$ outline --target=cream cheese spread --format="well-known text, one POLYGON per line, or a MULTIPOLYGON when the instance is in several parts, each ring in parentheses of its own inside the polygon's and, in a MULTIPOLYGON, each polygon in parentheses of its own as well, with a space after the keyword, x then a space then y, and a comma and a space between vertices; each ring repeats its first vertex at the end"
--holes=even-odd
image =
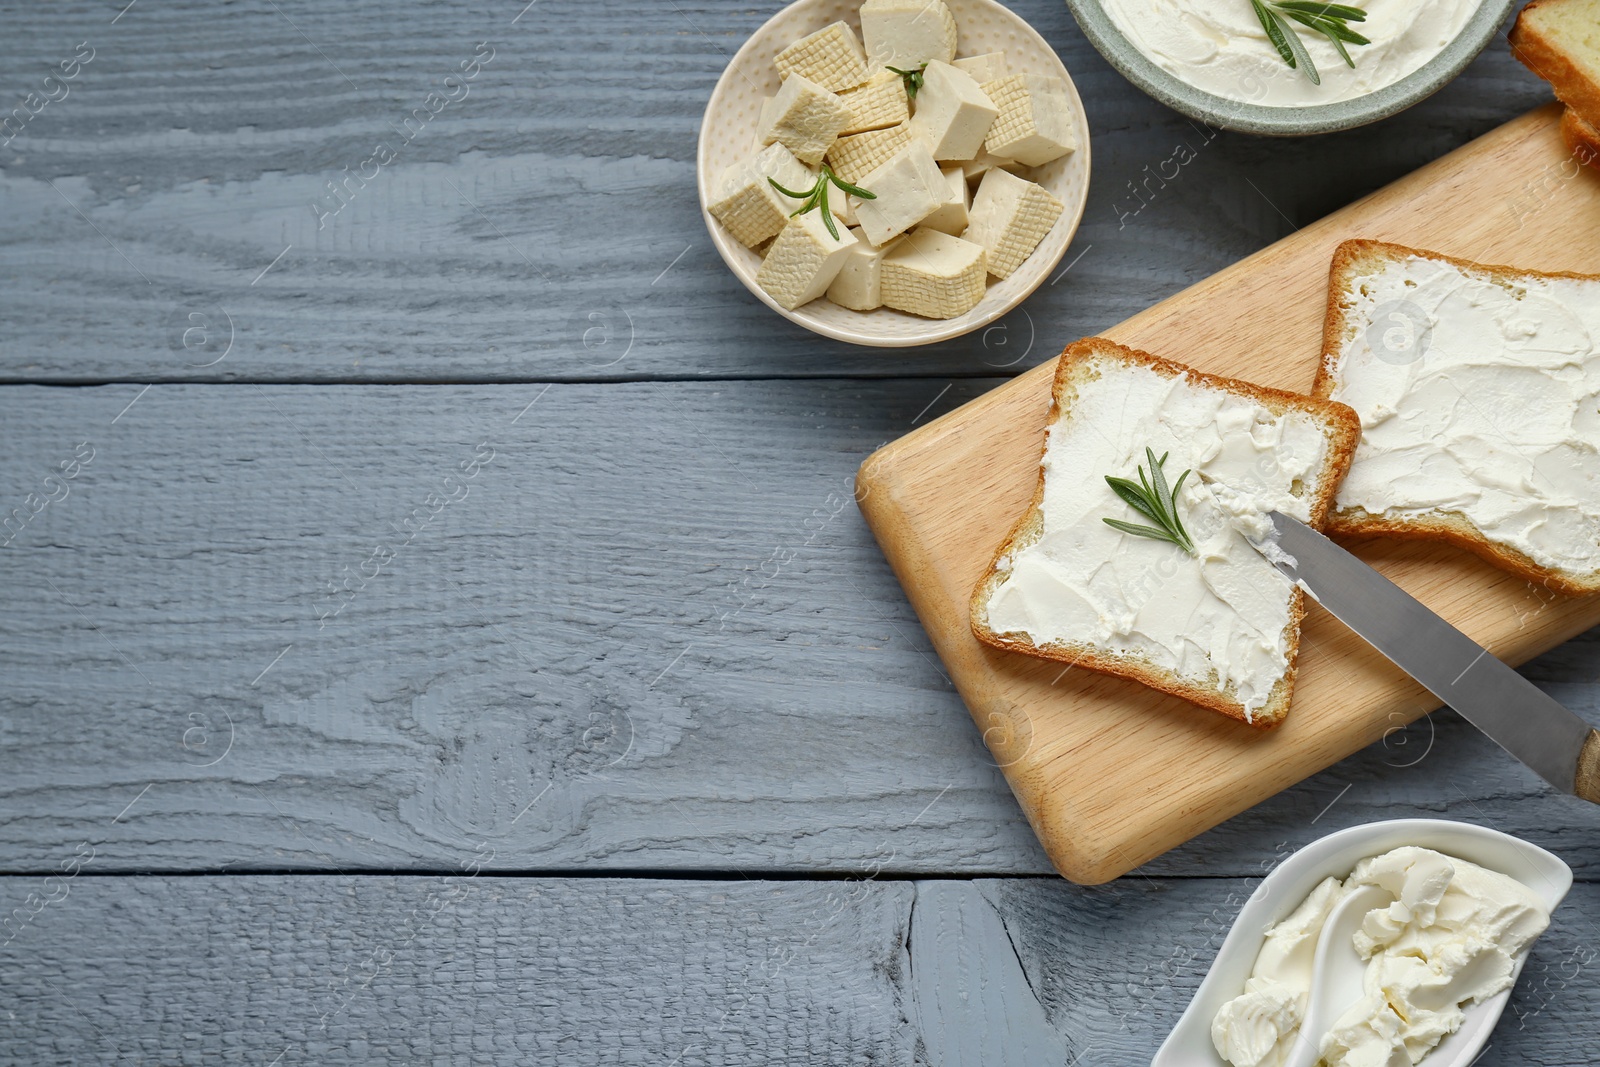
POLYGON ((1406 846, 1361 862, 1347 880, 1325 879, 1289 917, 1269 930, 1244 993, 1225 1004, 1212 1022, 1212 1041, 1223 1058, 1237 1067, 1280 1067, 1294 1046, 1312 983, 1312 956, 1324 921, 1342 898, 1361 886, 1378 885, 1394 897, 1390 904, 1369 911, 1353 938, 1354 949, 1367 962, 1362 995, 1317 1041, 1326 1067, 1410 1067, 1464 1022, 1463 1005, 1490 997, 1511 986, 1516 959, 1549 924, 1549 908, 1527 886, 1503 874, 1424 848, 1406 846))
POLYGON ((1333 398, 1354 407, 1363 429, 1352 467, 1338 494, 1338 505, 1394 519, 1421 518, 1446 513, 1467 519, 1487 540, 1516 549, 1546 569, 1584 573, 1600 567, 1600 281, 1523 274, 1509 281, 1419 255, 1389 260, 1381 271, 1354 279, 1348 316, 1355 325, 1335 356, 1333 398))
POLYGON ((1237 524, 1243 498, 1259 513, 1275 509, 1305 521, 1328 445, 1321 424, 1302 411, 1276 415, 1252 399, 1139 365, 1103 360, 1098 378, 1080 384, 1069 415, 1050 428, 1043 460, 1042 534, 999 563, 1004 576, 987 603, 989 627, 999 633, 1025 633, 1034 644, 1091 644, 1099 650, 1144 660, 1200 688, 1227 692, 1243 706, 1247 718, 1265 704, 1287 667, 1292 584, 1251 546, 1237 524), (1180 515, 1198 550, 1194 558, 1173 544, 1118 532, 1102 518, 1140 519, 1104 482, 1107 475, 1135 478, 1147 448, 1170 454, 1164 468, 1170 483, 1191 468, 1177 499, 1180 515), (1225 506, 1208 483, 1224 483, 1236 493, 1225 506))
POLYGON ((1356 67, 1348 67, 1325 36, 1295 23, 1323 82, 1313 85, 1303 72, 1289 68, 1269 40, 1249 0, 1102 0, 1102 6, 1120 31, 1154 63, 1194 87, 1228 99, 1274 107, 1299 107, 1356 98, 1393 84, 1425 65, 1460 34, 1472 14, 1481 6, 1481 0, 1364 0, 1356 4, 1367 12, 1367 20, 1349 25, 1373 43, 1363 46, 1347 46, 1356 67))

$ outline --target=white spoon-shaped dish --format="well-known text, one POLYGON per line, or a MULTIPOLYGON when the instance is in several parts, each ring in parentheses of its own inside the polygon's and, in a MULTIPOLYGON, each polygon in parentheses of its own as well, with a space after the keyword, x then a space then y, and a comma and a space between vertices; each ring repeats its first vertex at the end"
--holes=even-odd
POLYGON ((1327 917, 1317 941, 1313 958, 1314 984, 1309 994, 1303 1024, 1283 1067, 1314 1067, 1319 1058, 1319 1039, 1362 995, 1366 965, 1355 950, 1353 938, 1368 912, 1395 899, 1383 886, 1362 885, 1338 902, 1327 917))
MULTIPOLYGON (((1243 991, 1269 927, 1287 917, 1325 877, 1347 878, 1359 861, 1407 845, 1432 849, 1505 874, 1525 884, 1554 911, 1573 883, 1571 869, 1554 854, 1520 839, 1477 825, 1443 820, 1409 819, 1364 824, 1331 834, 1300 849, 1269 874, 1245 904, 1189 1006, 1152 1061, 1152 1067, 1228 1067, 1211 1042, 1210 1024, 1222 1005, 1243 991)), ((1508 1001, 1510 989, 1465 1009, 1466 1022, 1422 1060, 1426 1067, 1467 1067, 1481 1051, 1508 1001)), ((1526 953, 1516 961, 1514 980, 1525 960, 1526 953)), ((1321 1035, 1308 1035, 1315 1044, 1321 1035)))

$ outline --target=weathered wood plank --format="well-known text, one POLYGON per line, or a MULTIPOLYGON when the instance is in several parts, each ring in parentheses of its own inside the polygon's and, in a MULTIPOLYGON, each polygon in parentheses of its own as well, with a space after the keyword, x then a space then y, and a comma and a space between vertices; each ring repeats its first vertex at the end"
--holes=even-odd
MULTIPOLYGON (((82 874, 68 880, 0 879, 0 903, 53 896, 0 950, 6 982, 0 993, 0 1057, 12 1062, 153 1062, 340 1063, 389 1059, 530 1064, 925 1064, 947 1067, 1145 1064, 1179 1014, 1254 882, 1242 879, 1132 880, 1087 891, 1056 880, 767 882, 318 876, 102 877, 82 874)), ((1536 949, 1482 1065, 1586 1064, 1600 1017, 1592 979, 1600 886, 1581 882, 1536 949)))
POLYGON ((1104 328, 1549 98, 1498 41, 1451 86, 1409 112, 1367 129, 1321 138, 1269 140, 1202 130, 1138 92, 1100 60, 1058 0, 1022 0, 1016 6, 1062 54, 1090 111, 1096 168, 1085 222, 1065 261, 1073 266, 995 328, 906 357, 831 343, 780 320, 752 299, 715 258, 695 204, 693 154, 701 108, 729 55, 777 4, 747 9, 713 1, 507 4, 453 2, 397 8, 371 0, 331 8, 302 0, 232 5, 223 19, 199 2, 136 5, 113 23, 101 3, 55 4, 9 22, 0 53, 18 103, 84 42, 94 57, 26 123, 0 137, 0 201, 7 215, 0 381, 320 380, 505 380, 670 377, 1005 374, 1041 362, 1067 341, 1104 328), (435 92, 452 97, 424 122, 411 117, 435 92), (1180 169, 1171 162, 1181 142, 1196 156, 1180 169))
POLYGON ((1069 1063, 1068 1045, 1054 1031, 1013 946, 1002 916, 973 882, 955 881, 918 882, 906 945, 910 960, 910 993, 916 1008, 914 1017, 932 1065, 1069 1063))
MULTIPOLYGON (((44 911, 1 953, 8 978, 0 1056, 12 1062, 155 1062, 340 1063, 379 1060, 537 1064, 879 1063, 911 1066, 915 1040, 900 1002, 904 931, 914 891, 909 883, 690 883, 584 880, 551 882, 481 878, 77 878, 68 898, 44 911)), ((0 883, 7 899, 22 887, 0 883)))
MULTIPOLYGON (((489 387, 188 387, 0 388, 0 521, 0 576, 9 609, 0 619, 0 871, 49 870, 81 840, 93 845, 100 870, 449 869, 459 851, 488 841, 498 870, 614 869, 1044 873, 1051 870, 849 498, 856 463, 884 440, 977 394, 988 382, 817 382, 489 387)), ((1349 823, 1422 811, 1491 824, 1553 847, 1583 871, 1600 870, 1600 812, 1550 793, 1454 715, 1440 712, 1157 861, 1151 872, 1251 875, 1283 850, 1349 823)), ((1580 712, 1596 716, 1600 649, 1593 634, 1531 666, 1580 712)))

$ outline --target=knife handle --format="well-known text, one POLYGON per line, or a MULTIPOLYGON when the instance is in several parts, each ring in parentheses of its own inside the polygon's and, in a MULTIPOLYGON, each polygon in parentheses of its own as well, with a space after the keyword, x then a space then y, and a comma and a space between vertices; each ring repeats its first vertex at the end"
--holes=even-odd
POLYGON ((1576 795, 1583 799, 1600 804, 1600 730, 1591 730, 1580 754, 1575 786, 1576 795))

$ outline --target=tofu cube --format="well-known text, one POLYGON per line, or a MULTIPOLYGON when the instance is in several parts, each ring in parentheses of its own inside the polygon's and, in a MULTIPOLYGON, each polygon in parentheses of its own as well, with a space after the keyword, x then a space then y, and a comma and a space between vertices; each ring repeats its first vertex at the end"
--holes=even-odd
POLYGON ((774 241, 757 273, 757 284, 783 308, 793 310, 825 294, 842 267, 850 249, 859 243, 852 231, 842 228, 836 240, 828 230, 820 212, 812 210, 790 220, 774 241))
POLYGON ((781 77, 801 76, 833 92, 840 92, 860 85, 867 80, 869 72, 864 51, 851 28, 844 21, 838 21, 791 44, 775 56, 774 63, 781 77))
POLYGON ((986 290, 986 253, 980 245, 934 230, 919 228, 884 254, 880 269, 880 296, 885 306, 928 318, 946 319, 965 314, 980 302, 986 290))
POLYGON ((959 165, 941 167, 947 190, 947 199, 921 223, 924 228, 937 230, 955 236, 961 236, 969 223, 969 192, 966 177, 959 165))
POLYGON ((841 306, 858 311, 870 311, 882 306, 881 293, 881 264, 883 256, 896 245, 898 238, 881 247, 873 247, 857 234, 858 243, 849 249, 841 269, 828 289, 826 295, 828 299, 841 306))
POLYGON ((851 122, 851 111, 833 93, 805 77, 796 75, 785 79, 778 93, 763 104, 757 134, 761 144, 783 143, 802 163, 813 166, 820 162, 840 133, 851 122))
POLYGON ((800 205, 773 189, 768 177, 791 190, 799 191, 810 187, 815 180, 815 175, 782 144, 772 144, 746 159, 727 168, 722 178, 720 198, 709 205, 709 210, 738 241, 753 248, 777 234, 788 221, 788 215, 800 205))
POLYGON ((953 65, 967 72, 982 86, 986 83, 1006 76, 1008 72, 1004 52, 993 52, 954 60, 953 65))
POLYGON ((872 245, 879 246, 921 222, 936 211, 949 198, 947 182, 925 143, 914 140, 887 162, 866 176, 858 185, 874 195, 874 200, 857 199, 855 208, 862 232, 872 245))
POLYGON ((989 130, 984 147, 992 154, 1012 159, 1027 166, 1043 165, 1075 150, 1077 146, 1072 130, 1071 109, 1064 83, 1058 78, 1035 74, 1012 74, 987 84, 987 93, 1000 112, 989 130))
POLYGON ((980 150, 972 159, 961 161, 960 165, 969 181, 977 180, 990 170, 999 167, 1013 167, 1018 165, 1015 160, 993 155, 985 148, 980 150))
POLYGON ((971 206, 969 225, 964 235, 965 239, 980 245, 988 252, 988 272, 1003 280, 1020 266, 1049 232, 1064 210, 1064 204, 1038 185, 1000 169, 992 169, 984 177, 971 206))
POLYGON ((909 101, 901 76, 883 69, 860 86, 840 94, 840 99, 853 113, 853 120, 840 134, 845 135, 888 128, 907 122, 910 117, 909 101))
POLYGON ((859 184, 866 175, 880 166, 912 142, 909 125, 904 123, 887 129, 840 137, 827 154, 827 161, 836 174, 848 182, 859 184))
POLYGON ((911 135, 929 142, 936 160, 964 160, 973 158, 983 147, 988 133, 998 114, 998 109, 970 74, 946 62, 935 60, 929 62, 924 72, 924 80, 916 99, 916 108, 910 124, 911 135))
POLYGON ((957 27, 953 15, 942 0, 865 0, 860 9, 862 35, 869 62, 874 67, 897 67, 903 70, 912 70, 931 60, 948 62, 954 58, 957 45, 957 27))

